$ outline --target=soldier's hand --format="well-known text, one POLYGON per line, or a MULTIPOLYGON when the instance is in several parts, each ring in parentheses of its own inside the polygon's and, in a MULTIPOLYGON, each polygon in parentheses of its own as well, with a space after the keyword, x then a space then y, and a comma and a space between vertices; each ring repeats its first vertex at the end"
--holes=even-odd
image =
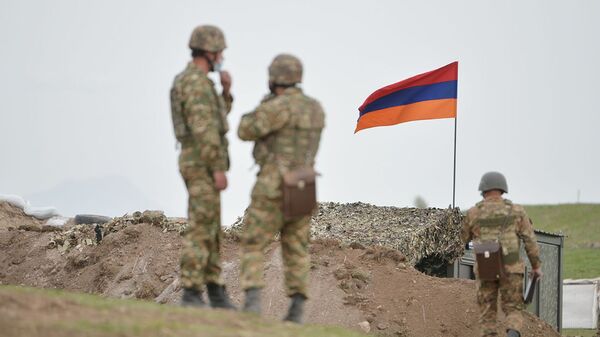
POLYGON ((533 270, 531 272, 532 276, 534 275, 537 276, 538 279, 541 279, 543 275, 543 273, 541 269, 541 267, 539 267, 535 269, 531 269, 533 270))
POLYGON ((232 80, 230 75, 229 72, 225 71, 221 71, 220 73, 220 77, 221 85, 223 89, 223 94, 226 95, 230 95, 230 91, 232 83, 232 80))
POLYGON ((220 191, 225 190, 227 187, 228 183, 227 178, 224 172, 222 171, 218 171, 213 173, 214 182, 215 184, 215 188, 220 191))

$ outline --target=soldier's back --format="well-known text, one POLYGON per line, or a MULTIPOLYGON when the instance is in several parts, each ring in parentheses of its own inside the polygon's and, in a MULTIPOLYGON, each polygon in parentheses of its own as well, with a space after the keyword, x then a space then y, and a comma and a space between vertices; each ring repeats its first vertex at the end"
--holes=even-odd
POLYGON ((288 88, 284 94, 268 102, 274 108, 282 113, 287 119, 284 127, 275 133, 273 143, 273 150, 282 165, 292 167, 301 164, 313 165, 316 154, 318 150, 322 130, 325 125, 325 114, 320 104, 317 100, 306 95, 298 88, 288 88))
POLYGON ((527 217, 524 208, 520 205, 512 203, 509 199, 496 198, 488 200, 484 200, 478 203, 476 206, 469 210, 469 214, 472 220, 473 231, 474 235, 473 239, 475 242, 488 241, 498 241, 502 244, 503 254, 503 260, 508 271, 521 272, 524 266, 522 261, 519 255, 521 230, 519 224, 527 217))

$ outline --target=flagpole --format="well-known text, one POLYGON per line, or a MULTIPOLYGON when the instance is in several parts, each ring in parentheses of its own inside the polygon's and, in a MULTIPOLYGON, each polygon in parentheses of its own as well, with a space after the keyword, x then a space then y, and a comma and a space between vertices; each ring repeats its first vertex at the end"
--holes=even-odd
POLYGON ((453 189, 452 204, 452 208, 455 208, 455 202, 456 182, 456 153, 457 133, 457 113, 455 117, 454 130, 454 150, 453 171, 453 189))

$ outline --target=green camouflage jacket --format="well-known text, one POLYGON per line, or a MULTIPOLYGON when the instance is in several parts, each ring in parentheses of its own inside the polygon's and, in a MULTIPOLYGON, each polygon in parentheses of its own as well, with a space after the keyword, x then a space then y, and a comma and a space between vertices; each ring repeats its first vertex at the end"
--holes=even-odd
POLYGON ((255 141, 255 145, 253 155, 260 168, 256 184, 251 196, 264 196, 270 198, 276 198, 281 196, 280 186, 283 173, 303 165, 313 166, 318 149, 322 130, 325 124, 325 115, 319 102, 303 94, 302 89, 295 87, 286 88, 280 96, 267 95, 255 110, 242 116, 237 135, 244 141, 255 141))
POLYGON ((229 95, 218 95, 215 89, 214 82, 198 67, 191 61, 184 71, 176 76, 171 91, 171 107, 174 130, 177 139, 182 145, 179 161, 181 165, 189 165, 204 166, 213 171, 227 171, 229 167, 228 142, 225 136, 228 130, 227 115, 231 109, 233 98, 229 95))
POLYGON ((489 198, 483 200, 470 209, 463 221, 462 234, 462 240, 466 243, 472 240, 474 242, 492 241, 499 240, 503 249, 503 259, 506 271, 510 273, 524 273, 524 264, 519 255, 521 241, 523 241, 525 250, 533 268, 537 268, 542 264, 539 255, 539 249, 531 221, 522 206, 514 204, 510 201, 502 198, 489 198))

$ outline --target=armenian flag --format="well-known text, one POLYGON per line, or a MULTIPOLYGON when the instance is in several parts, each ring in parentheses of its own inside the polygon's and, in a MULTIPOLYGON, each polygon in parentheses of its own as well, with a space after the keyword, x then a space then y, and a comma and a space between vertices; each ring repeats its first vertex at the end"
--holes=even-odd
POLYGON ((358 109, 360 113, 355 132, 372 127, 395 125, 400 123, 412 121, 447 118, 455 118, 457 109, 457 96, 458 62, 453 62, 441 68, 415 76, 379 89, 371 94, 358 109))

